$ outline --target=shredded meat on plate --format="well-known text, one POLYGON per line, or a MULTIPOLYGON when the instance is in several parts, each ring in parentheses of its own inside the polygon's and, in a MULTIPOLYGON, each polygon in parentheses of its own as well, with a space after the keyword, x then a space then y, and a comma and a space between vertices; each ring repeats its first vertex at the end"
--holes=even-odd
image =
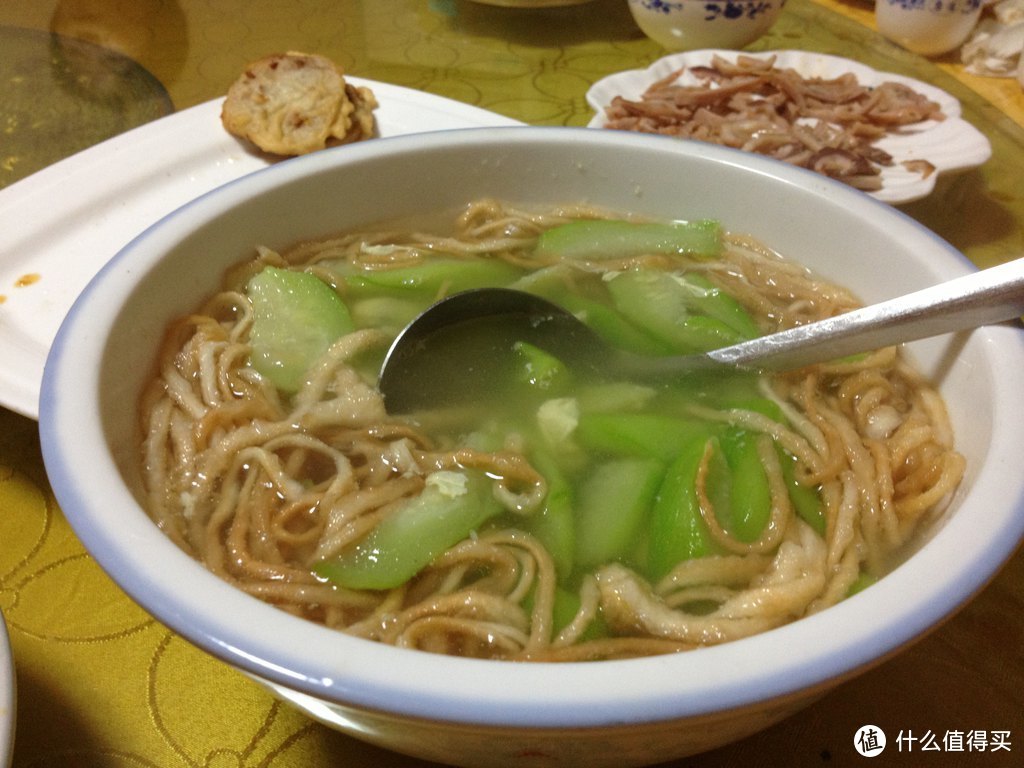
MULTIPOLYGON (((740 55, 734 63, 716 55, 710 65, 678 70, 651 85, 637 101, 616 96, 606 110, 606 128, 663 134, 705 141, 763 154, 823 173, 866 191, 881 189, 881 167, 893 166, 893 158, 874 144, 882 137, 923 121, 945 119, 939 105, 905 85, 888 81, 873 87, 862 85, 851 72, 832 79, 805 78, 793 69, 775 68, 775 57, 761 58, 740 55), (682 84, 683 74, 696 84, 682 84)), ((918 160, 908 167, 926 176, 935 169, 926 161, 918 160)))

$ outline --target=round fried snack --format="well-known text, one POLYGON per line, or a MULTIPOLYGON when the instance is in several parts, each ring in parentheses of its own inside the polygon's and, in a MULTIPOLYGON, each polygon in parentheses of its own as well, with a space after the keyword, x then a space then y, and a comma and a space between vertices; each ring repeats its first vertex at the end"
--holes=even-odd
POLYGON ((229 89, 221 113, 222 124, 232 134, 250 141, 264 151, 281 155, 298 155, 325 148, 329 145, 372 138, 374 127, 373 109, 378 105, 371 90, 346 83, 340 69, 326 57, 312 54, 289 52, 267 56, 251 63, 229 89))

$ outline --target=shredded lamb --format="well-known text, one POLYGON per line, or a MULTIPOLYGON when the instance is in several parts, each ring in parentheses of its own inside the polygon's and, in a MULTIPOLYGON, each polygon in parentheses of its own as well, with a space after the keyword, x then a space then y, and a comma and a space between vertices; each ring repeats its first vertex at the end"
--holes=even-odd
POLYGON ((944 119, 940 106, 903 84, 887 81, 875 87, 862 86, 851 72, 833 79, 805 78, 791 68, 775 68, 775 57, 761 58, 740 55, 734 63, 716 55, 710 65, 678 70, 650 86, 637 101, 617 96, 606 109, 606 128, 662 134, 705 141, 763 154, 823 173, 864 191, 881 189, 881 168, 893 165, 893 158, 874 144, 882 137, 923 121, 944 119), (694 86, 678 82, 685 72, 698 81, 694 86))

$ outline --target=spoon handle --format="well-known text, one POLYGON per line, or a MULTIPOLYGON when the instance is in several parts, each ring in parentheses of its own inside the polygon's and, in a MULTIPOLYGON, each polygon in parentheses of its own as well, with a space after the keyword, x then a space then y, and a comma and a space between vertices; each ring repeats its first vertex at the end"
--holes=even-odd
POLYGON ((1018 318, 1024 315, 1024 257, 939 284, 907 295, 830 318, 712 351, 707 356, 720 363, 741 367, 774 370, 787 370, 901 343, 1018 318))

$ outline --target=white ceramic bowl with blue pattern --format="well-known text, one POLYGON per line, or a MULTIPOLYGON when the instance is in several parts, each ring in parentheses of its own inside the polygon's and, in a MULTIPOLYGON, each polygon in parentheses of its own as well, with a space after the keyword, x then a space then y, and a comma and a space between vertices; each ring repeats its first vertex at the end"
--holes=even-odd
POLYGON ((927 56, 937 56, 956 49, 965 42, 979 21, 983 4, 981 0, 876 0, 876 20, 879 31, 885 36, 908 50, 927 56))
POLYGON ((638 26, 648 37, 672 52, 710 48, 738 49, 750 44, 765 34, 774 24, 783 10, 786 0, 629 0, 629 8, 638 26))

